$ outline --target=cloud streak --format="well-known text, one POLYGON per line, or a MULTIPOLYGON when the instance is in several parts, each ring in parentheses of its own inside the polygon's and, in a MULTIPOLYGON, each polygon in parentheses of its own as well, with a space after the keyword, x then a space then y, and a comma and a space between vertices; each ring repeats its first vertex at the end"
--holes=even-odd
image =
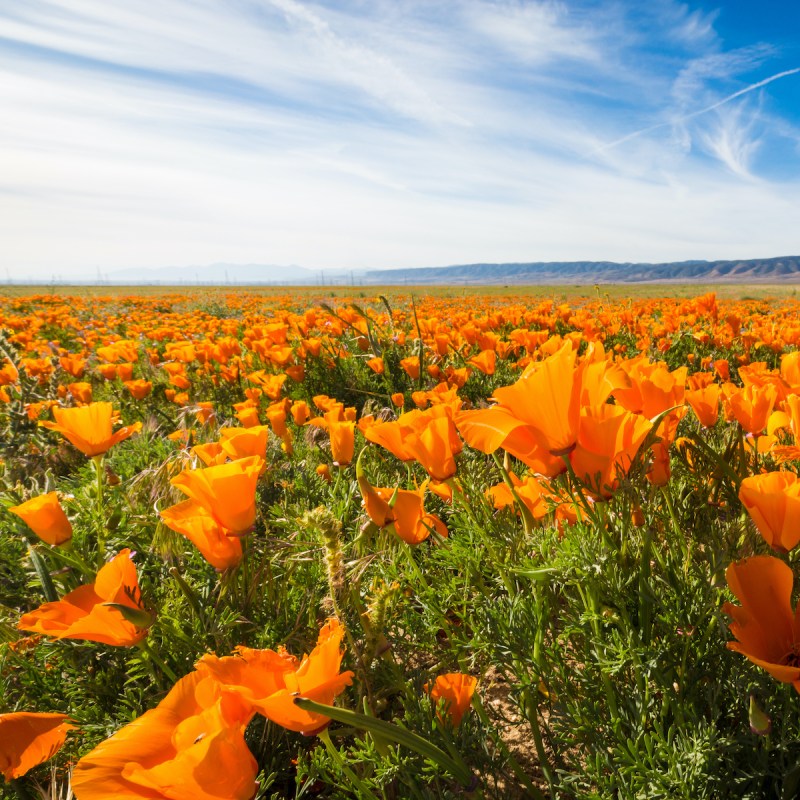
POLYGON ((682 124, 715 110, 730 102, 765 86, 779 79, 800 73, 800 67, 780 72, 740 89, 705 107, 683 115, 669 121, 655 124, 632 132, 613 141, 596 148, 592 154, 605 152, 640 136, 668 127, 682 124))

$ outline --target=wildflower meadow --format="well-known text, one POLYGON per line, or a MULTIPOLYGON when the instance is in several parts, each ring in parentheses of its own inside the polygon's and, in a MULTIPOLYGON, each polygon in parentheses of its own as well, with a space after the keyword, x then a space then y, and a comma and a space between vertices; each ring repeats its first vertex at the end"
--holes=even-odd
POLYGON ((194 289, 115 293, 106 287, 76 293, 4 293, 0 306, 0 796, 25 800, 216 800, 470 798, 793 798, 800 795, 800 619, 794 588, 800 539, 800 303, 788 294, 627 298, 597 291, 482 291, 194 289))

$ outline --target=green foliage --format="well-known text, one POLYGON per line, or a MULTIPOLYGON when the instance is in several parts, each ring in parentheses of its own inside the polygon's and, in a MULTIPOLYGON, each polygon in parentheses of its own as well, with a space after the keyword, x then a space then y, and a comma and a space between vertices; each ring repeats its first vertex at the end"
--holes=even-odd
MULTIPOLYGON (((800 717, 796 693, 729 650, 723 570, 733 560, 766 549, 742 516, 736 488, 753 465, 733 425, 702 431, 688 418, 680 424, 688 443, 673 452, 671 482, 658 490, 635 472, 610 501, 596 504, 589 521, 561 527, 551 518, 528 531, 512 508, 494 510, 484 492, 503 478, 494 460, 468 448, 458 457, 458 487, 452 504, 428 494, 425 508, 445 520, 449 538, 432 537, 414 548, 367 523, 353 467, 334 468, 330 485, 315 470, 332 462, 324 432, 295 429, 291 458, 271 436, 266 475, 259 484, 257 524, 245 541, 246 557, 239 566, 218 574, 186 539, 165 529, 156 511, 183 499, 169 483, 190 458, 165 436, 183 423, 200 441, 215 441, 217 427, 203 427, 165 398, 163 381, 145 403, 134 402, 116 383, 94 380, 95 399, 112 399, 126 422, 144 421, 143 433, 114 447, 107 457, 103 502, 98 502, 93 464, 24 415, 25 404, 55 395, 56 386, 22 376, 19 392, 0 414, 4 471, 0 477, 0 709, 68 712, 81 728, 55 760, 57 784, 80 755, 150 708, 206 653, 229 654, 239 645, 309 653, 326 616, 337 612, 348 631, 345 665, 356 676, 341 705, 404 727, 469 764, 476 779, 472 795, 432 759, 353 727, 332 723, 329 740, 289 733, 257 715, 246 736, 260 769, 258 798, 517 798, 792 798, 800 784, 800 717), (35 562, 40 559, 59 597, 92 580, 97 564, 124 547, 134 550, 144 604, 157 614, 144 649, 50 640, 17 644, 19 615, 44 603, 46 586, 35 562), (57 486, 74 528, 72 551, 40 544, 7 507, 57 486), (424 688, 444 672, 478 675, 480 698, 457 730, 433 706, 424 688), (749 731, 747 707, 752 694, 773 722, 769 737, 749 731), (635 526, 632 508, 643 510, 644 522, 635 526)), ((399 361, 419 352, 419 337, 397 346, 382 305, 363 305, 353 319, 369 321, 367 335, 345 325, 340 354, 327 349, 305 361, 305 382, 284 387, 292 401, 325 394, 357 409, 391 415, 389 395, 435 385, 409 378, 399 361), (365 363, 379 349, 386 371, 378 376, 365 363)), ((369 447, 363 466, 373 486, 410 488, 427 477, 419 465, 405 466, 382 449, 369 447)), ((214 380, 212 371, 193 376, 194 398, 213 399, 220 423, 233 421, 234 405, 245 398, 240 384, 214 380)), ((476 406, 520 374, 509 358, 492 375, 474 374, 460 396, 476 406)), ((735 357, 677 331, 664 358, 673 368, 702 358, 735 357)), ((195 312, 217 320, 246 321, 217 296, 197 300, 195 312)), ((605 345, 632 354, 638 337, 623 326, 605 345)), ((481 350, 467 347, 448 362, 458 368, 481 350)), ((44 330, 69 348, 73 332, 52 328, 44 330)), ((765 345, 754 352, 774 367, 778 355, 765 345)), ((559 319, 555 331, 565 336, 574 328, 559 319)), ((48 765, 33 774, 47 784, 48 765)), ((368 444, 358 432, 357 450, 368 444)), ((149 379, 148 365, 136 366, 149 379)))

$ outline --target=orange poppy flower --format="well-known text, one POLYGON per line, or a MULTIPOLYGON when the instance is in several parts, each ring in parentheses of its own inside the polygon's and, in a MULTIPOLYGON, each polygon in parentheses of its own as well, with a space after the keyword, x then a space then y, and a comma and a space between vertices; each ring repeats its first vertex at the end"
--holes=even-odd
POLYGON ((706 428, 713 428, 717 421, 719 410, 719 402, 721 391, 721 387, 717 384, 712 383, 704 387, 685 392, 685 399, 694 412, 702 426, 706 428))
POLYGON ((454 456, 461 452, 463 445, 459 437, 447 406, 435 406, 423 413, 425 421, 424 427, 419 426, 407 436, 406 446, 431 477, 438 481, 445 481, 454 476, 456 472, 456 464, 454 456))
POLYGON ((355 444, 354 433, 355 423, 351 421, 335 421, 328 424, 328 431, 330 436, 331 456, 335 464, 339 466, 345 466, 351 464, 353 457, 355 444))
POLYGON ((260 425, 243 428, 231 427, 221 428, 219 432, 220 438, 219 443, 223 451, 233 460, 244 458, 250 456, 257 456, 265 461, 267 448, 269 427, 260 425))
POLYGON ((604 405, 594 409, 585 409, 581 417, 580 431, 576 448, 570 458, 575 474, 593 493, 606 497, 610 496, 617 484, 617 474, 627 472, 638 450, 652 427, 650 421, 644 417, 630 412, 620 406, 604 405))
POLYGON ((384 447, 403 461, 418 460, 432 478, 439 481, 445 481, 454 475, 456 471, 455 455, 461 452, 463 445, 455 427, 452 408, 446 404, 439 404, 424 411, 414 410, 403 414, 395 421, 371 425, 364 433, 367 439, 384 447))
POLYGON ((72 775, 71 784, 77 800, 144 800, 190 798, 194 800, 251 800, 255 793, 258 767, 244 740, 244 729, 254 713, 235 693, 224 691, 206 670, 197 670, 179 680, 159 704, 100 744, 77 763, 72 775))
POLYGON ((413 414, 420 413, 414 411, 402 415, 397 421, 389 422, 374 422, 366 428, 361 427, 365 437, 368 441, 378 444, 388 450, 403 462, 413 461, 415 457, 413 452, 407 446, 406 437, 409 427, 404 425, 403 421, 407 419, 413 414))
POLYGON ((225 463, 228 459, 228 455, 223 449, 219 442, 211 442, 197 445, 191 447, 191 452, 207 467, 225 463))
POLYGON ((751 384, 743 388, 735 390, 728 398, 728 406, 731 414, 740 424, 745 432, 759 435, 764 431, 778 396, 778 391, 774 385, 769 384, 761 385, 751 384))
POLYGON ((141 400, 148 396, 152 390, 152 383, 149 381, 141 379, 129 380, 124 382, 125 387, 134 399, 141 400))
POLYGON ((148 628, 138 627, 127 620, 121 611, 109 604, 125 606, 144 621, 148 616, 143 606, 135 567, 130 557, 130 550, 125 549, 99 570, 94 583, 78 587, 58 601, 43 604, 38 609, 23 615, 17 625, 20 630, 37 632, 59 639, 66 638, 92 641, 117 646, 127 646, 135 644, 145 637, 148 628))
POLYGON ((580 373, 575 364, 576 355, 571 342, 566 342, 560 349, 540 363, 529 366, 519 380, 512 385, 495 390, 494 397, 502 408, 506 409, 510 415, 529 427, 533 436, 539 441, 543 449, 557 457, 571 453, 577 440, 581 403, 582 382, 580 373))
POLYGON ((437 677, 431 690, 426 683, 424 687, 429 694, 433 702, 438 704, 440 700, 444 701, 446 712, 452 723, 453 727, 458 727, 470 706, 477 684, 477 679, 467 674, 459 673, 448 673, 437 677))
POLYGON ((56 422, 40 421, 40 426, 60 432, 71 443, 87 456, 91 457, 104 454, 114 445, 127 438, 141 429, 141 423, 137 422, 112 433, 112 423, 113 405, 108 402, 97 402, 74 408, 52 408, 56 422))
POLYGON ((546 450, 533 428, 515 417, 505 408, 497 405, 486 409, 460 412, 454 416, 459 431, 469 445, 487 454, 492 453, 501 447, 528 466, 534 472, 552 478, 566 470, 566 466, 562 458, 554 456, 546 450))
POLYGON ((362 472, 357 469, 357 476, 365 508, 370 520, 382 529, 392 525, 398 537, 408 544, 416 545, 428 538, 432 529, 445 539, 449 535, 444 523, 435 515, 426 513, 424 509, 424 497, 428 484, 427 480, 415 491, 410 490, 376 487, 371 486, 362 472))
POLYGON ((495 374, 497 353, 493 350, 483 350, 477 355, 466 362, 488 376, 495 374))
POLYGON ((288 435, 287 418, 290 406, 290 401, 286 398, 284 401, 280 401, 270 404, 266 411, 266 416, 274 434, 283 440, 288 435))
POLYGON ((343 654, 341 643, 345 632, 338 620, 330 618, 320 631, 316 647, 300 661, 281 648, 277 652, 269 649, 257 650, 241 646, 237 648, 234 656, 220 658, 213 655, 205 655, 198 663, 198 667, 207 669, 225 688, 237 694, 251 707, 277 724, 297 732, 312 735, 326 726, 330 720, 323 715, 304 711, 293 703, 293 697, 300 696, 328 705, 352 682, 353 671, 339 672, 343 654))
POLYGON ((374 372, 377 374, 384 374, 385 368, 383 358, 375 356, 366 361, 366 365, 374 372))
POLYGON ((117 376, 117 367, 113 364, 98 364, 96 368, 98 373, 106 380, 109 381, 115 380, 117 376))
POLYGON ((39 538, 51 545, 59 545, 70 540, 72 536, 72 526, 61 506, 56 491, 32 498, 17 506, 10 507, 8 510, 21 518, 39 538))
MULTIPOLYGON (((122 363, 117 365, 117 378, 124 383, 123 384, 133 379, 134 363, 122 363)), ((189 388, 187 386, 180 388, 189 388)))
POLYGON ((248 427, 259 426, 261 423, 259 416, 258 408, 251 406, 247 406, 237 410, 236 415, 237 418, 244 427, 248 427))
POLYGON ((239 537, 227 536, 225 531, 204 508, 192 500, 186 500, 162 511, 160 516, 165 525, 172 530, 188 538, 197 548, 206 560, 219 572, 239 564, 243 553, 239 537))
POLYGON ((251 456, 228 463, 197 470, 184 470, 170 482, 206 510, 218 524, 230 531, 232 535, 243 535, 252 530, 255 522, 256 509, 255 500, 257 480, 264 463, 258 456, 251 456))
POLYGON ((419 378, 420 370, 420 361, 418 356, 412 356, 400 360, 400 365, 412 380, 416 380, 419 378))
POLYGON ((92 387, 91 383, 85 382, 76 382, 68 384, 67 388, 72 397, 77 404, 82 405, 90 403, 92 398, 92 387))
POLYGON ((726 570, 726 579, 731 590, 740 602, 741 606, 726 603, 722 610, 734 619, 729 628, 738 641, 728 643, 727 647, 744 655, 752 662, 763 668, 778 681, 790 683, 800 692, 800 606, 794 610, 790 607, 794 576, 791 568, 780 559, 770 556, 755 556, 732 564, 726 570))
POLYGON ((200 401, 195 404, 194 414, 199 423, 204 425, 213 422, 216 418, 216 414, 213 403, 209 401, 200 401))
POLYGON ((307 403, 301 400, 299 401, 295 401, 292 405, 290 411, 295 424, 301 426, 305 424, 310 417, 310 410, 307 403))
POLYGON ((746 478, 740 484, 739 497, 765 541, 778 552, 787 552, 795 547, 800 541, 800 479, 795 473, 782 471, 756 475, 746 478))
POLYGON ((652 446, 651 451, 653 458, 646 476, 651 483, 656 486, 665 486, 668 482, 671 475, 670 458, 670 448, 676 437, 680 414, 684 413, 686 409, 680 409, 667 415, 659 425, 657 433, 659 440, 652 446))
POLYGON ((21 777, 34 767, 52 757, 63 745, 68 731, 74 728, 67 715, 58 713, 13 712, 0 715, 0 773, 8 781, 21 777))
MULTIPOLYGON (((517 496, 528 509, 535 519, 543 519, 551 510, 555 499, 551 492, 534 476, 526 476, 522 481, 512 472, 510 476, 517 496)), ((494 509, 500 509, 515 504, 515 499, 510 487, 504 482, 487 489, 486 494, 491 498, 494 509)))
POLYGON ((59 358, 59 363, 63 370, 78 379, 82 377, 84 373, 86 364, 86 360, 80 356, 75 354, 69 354, 59 358))

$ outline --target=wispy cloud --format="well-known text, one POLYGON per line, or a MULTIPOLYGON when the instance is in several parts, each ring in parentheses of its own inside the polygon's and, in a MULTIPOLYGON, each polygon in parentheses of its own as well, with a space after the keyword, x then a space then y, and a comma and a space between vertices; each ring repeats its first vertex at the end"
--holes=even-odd
POLYGON ((796 147, 796 121, 773 102, 769 92, 800 69, 781 65, 779 50, 767 42, 725 51, 715 29, 716 16, 670 0, 608 4, 522 0, 391 0, 328 2, 297 0, 161 0, 156 7, 144 0, 29 0, 0 9, 0 222, 3 267, 26 273, 224 261, 298 263, 311 267, 424 265, 473 261, 585 258, 632 260, 759 255, 794 249, 789 221, 795 184, 771 179, 763 161, 779 142, 796 147))

